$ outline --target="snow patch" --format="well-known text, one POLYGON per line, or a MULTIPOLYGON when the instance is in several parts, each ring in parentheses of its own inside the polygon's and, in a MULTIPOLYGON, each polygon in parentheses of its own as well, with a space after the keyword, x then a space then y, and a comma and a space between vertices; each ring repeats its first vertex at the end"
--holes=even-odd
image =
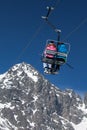
POLYGON ((6 103, 4 104, 0 103, 0 110, 4 108, 10 108, 12 111, 15 107, 16 106, 11 106, 11 103, 6 103))
POLYGON ((6 75, 6 73, 0 75, 0 80, 2 80, 6 75))
POLYGON ((85 109, 85 104, 84 103, 81 105, 79 105, 78 109, 82 110, 84 114, 87 114, 87 109, 85 109))
POLYGON ((87 118, 85 117, 84 117, 81 123, 77 125, 76 126, 73 122, 72 124, 75 130, 87 130, 87 118))
POLYGON ((32 78, 34 82, 37 82, 38 80, 37 76, 36 76, 32 73, 31 73, 26 70, 25 69, 25 73, 29 76, 28 77, 32 78))
POLYGON ((13 129, 18 130, 17 127, 16 127, 9 122, 6 118, 1 118, 0 116, 0 130, 9 130, 13 129))

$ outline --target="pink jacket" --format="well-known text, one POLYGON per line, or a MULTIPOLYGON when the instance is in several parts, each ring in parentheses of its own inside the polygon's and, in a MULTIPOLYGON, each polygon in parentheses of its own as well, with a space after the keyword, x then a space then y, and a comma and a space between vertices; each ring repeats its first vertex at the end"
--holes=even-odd
POLYGON ((51 46, 47 46, 44 52, 45 57, 52 58, 54 58, 54 55, 57 50, 56 46, 50 45, 51 46))

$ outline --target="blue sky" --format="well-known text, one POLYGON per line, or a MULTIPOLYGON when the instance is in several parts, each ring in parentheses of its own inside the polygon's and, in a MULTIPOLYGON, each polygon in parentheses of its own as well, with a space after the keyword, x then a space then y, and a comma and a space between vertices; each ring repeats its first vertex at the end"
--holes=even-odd
POLYGON ((85 0, 31 0, 33 1, 26 0, 2 0, 4 1, 0 1, 0 72, 1 74, 5 72, 11 67, 15 64, 23 62, 26 62, 34 67, 50 81, 57 86, 62 89, 69 88, 71 88, 81 93, 87 92, 87 1, 85 0), (57 28, 61 29, 62 33, 61 34, 61 40, 67 42, 71 43, 71 49, 70 53, 68 57, 68 63, 72 65, 75 69, 71 69, 66 65, 62 66, 60 71, 58 75, 44 75, 43 70, 41 59, 41 55, 45 46, 46 40, 48 39, 52 39, 56 40, 57 39, 57 35, 41 18, 41 16, 46 14, 47 13, 46 6, 53 6, 56 5, 56 7, 49 17, 49 19, 57 28))

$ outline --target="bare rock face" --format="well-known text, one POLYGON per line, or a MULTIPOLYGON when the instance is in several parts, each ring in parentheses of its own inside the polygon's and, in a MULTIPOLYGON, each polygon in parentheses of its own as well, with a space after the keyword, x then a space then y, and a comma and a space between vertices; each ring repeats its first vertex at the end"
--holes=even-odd
POLYGON ((87 108, 87 94, 86 92, 84 98, 85 108, 87 108))
MULTIPOLYGON (((17 64, 10 69, 4 74, 0 76, 0 130, 67 130, 74 130, 72 123, 76 124, 80 123, 83 118, 85 115, 81 108, 83 106, 83 102, 80 96, 73 91, 74 90, 67 89, 64 91, 61 90, 57 87, 53 85, 41 75, 40 75, 38 71, 34 69, 31 65, 24 63, 20 63, 22 64, 17 64)), ((84 99, 85 106, 87 107, 87 94, 84 99)))

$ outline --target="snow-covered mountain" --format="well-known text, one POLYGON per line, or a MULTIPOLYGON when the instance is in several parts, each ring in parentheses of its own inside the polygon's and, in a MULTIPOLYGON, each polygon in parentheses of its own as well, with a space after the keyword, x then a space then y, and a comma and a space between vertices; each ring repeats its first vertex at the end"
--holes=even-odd
POLYGON ((79 95, 72 90, 68 89, 64 91, 61 90, 57 87, 52 84, 30 65, 25 63, 20 63, 22 64, 17 64, 10 69, 4 74, 0 75, 0 130, 87 130, 87 94, 85 95, 84 102, 79 95))

